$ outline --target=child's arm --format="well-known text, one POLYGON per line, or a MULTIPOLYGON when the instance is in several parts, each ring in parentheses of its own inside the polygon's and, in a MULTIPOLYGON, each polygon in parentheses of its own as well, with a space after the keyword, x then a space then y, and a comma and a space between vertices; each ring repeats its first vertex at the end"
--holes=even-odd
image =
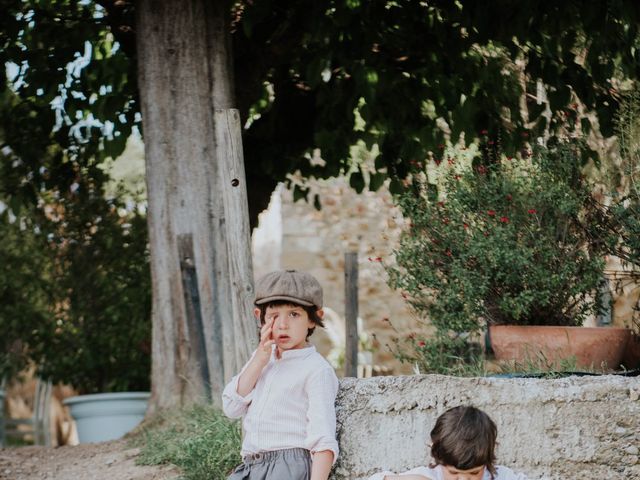
POLYGON ((335 403, 338 387, 338 381, 332 368, 328 365, 316 372, 308 378, 305 387, 309 400, 307 414, 307 437, 304 445, 312 452, 312 480, 326 480, 333 464, 337 460, 338 450, 338 444, 336 438, 336 426, 335 403))
POLYGON ((327 480, 333 464, 333 460, 334 454, 331 450, 324 450, 315 452, 312 457, 312 466, 310 480, 327 480))
POLYGON ((261 330, 261 337, 259 345, 254 356, 240 376, 238 381, 237 392, 240 396, 245 397, 253 390, 264 368, 270 360, 272 351, 272 347, 275 343, 272 334, 273 318, 265 323, 261 330))
POLYGON ((246 414, 249 405, 252 399, 252 392, 264 367, 268 362, 271 354, 272 346, 274 342, 271 335, 271 327, 273 322, 271 321, 264 325, 261 330, 261 338, 259 346, 248 363, 244 366, 239 375, 235 377, 226 385, 222 397, 224 414, 231 418, 238 418, 246 414))

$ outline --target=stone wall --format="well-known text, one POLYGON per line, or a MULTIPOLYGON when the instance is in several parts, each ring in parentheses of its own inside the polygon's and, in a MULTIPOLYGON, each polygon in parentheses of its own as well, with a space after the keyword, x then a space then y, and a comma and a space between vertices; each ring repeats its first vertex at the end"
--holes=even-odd
POLYGON ((615 376, 571 377, 559 379, 458 378, 436 375, 381 377, 362 380, 343 379, 338 397, 338 432, 341 451, 333 480, 360 480, 382 470, 403 471, 429 462, 427 445, 430 431, 439 415, 452 406, 471 404, 487 412, 496 422, 498 429, 498 463, 527 474, 530 479, 640 480, 640 378, 615 376))

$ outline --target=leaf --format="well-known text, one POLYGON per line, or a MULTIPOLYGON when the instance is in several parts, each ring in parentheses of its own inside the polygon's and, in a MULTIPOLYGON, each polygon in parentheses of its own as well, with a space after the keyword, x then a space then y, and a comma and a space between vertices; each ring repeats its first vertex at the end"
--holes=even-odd
POLYGON ((376 172, 371 174, 369 180, 369 190, 372 191, 376 191, 383 185, 386 178, 385 174, 380 172, 376 172))
POLYGON ((251 16, 249 15, 244 15, 242 19, 242 25, 243 31, 244 33, 247 38, 251 38, 252 34, 252 28, 253 28, 251 16))
POLYGON ((401 194, 404 190, 404 188, 402 182, 397 178, 392 178, 392 179, 389 185, 389 189, 390 193, 396 195, 401 194))
POLYGON ((567 106, 570 100, 571 96, 571 92, 570 88, 566 85, 557 85, 555 91, 550 91, 548 94, 550 108, 554 112, 558 111, 567 106))
POLYGON ((376 157, 374 161, 374 165, 377 171, 388 167, 387 156, 383 153, 385 152, 380 152, 376 157))
POLYGON ((307 66, 306 73, 306 80, 309 85, 314 88, 321 82, 322 78, 322 73, 327 67, 328 62, 322 57, 318 57, 313 59, 311 63, 307 66))
POLYGON ((293 199, 294 203, 302 199, 307 200, 308 192, 309 194, 309 189, 304 187, 302 187, 299 185, 295 185, 293 191, 293 199))
POLYGON ((361 170, 359 168, 355 172, 351 173, 349 181, 350 186, 358 193, 362 192, 365 186, 364 178, 361 170))
POLYGON ((125 135, 121 134, 117 136, 114 136, 111 140, 106 140, 104 146, 104 152, 106 156, 115 159, 119 157, 123 153, 126 146, 127 138, 125 135))
POLYGON ((438 199, 438 189, 436 185, 429 183, 426 184, 426 189, 427 197, 430 202, 436 202, 438 199))

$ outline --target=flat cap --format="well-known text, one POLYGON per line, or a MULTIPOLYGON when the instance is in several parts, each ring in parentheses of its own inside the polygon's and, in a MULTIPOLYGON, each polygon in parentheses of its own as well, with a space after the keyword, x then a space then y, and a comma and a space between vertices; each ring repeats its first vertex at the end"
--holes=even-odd
POLYGON ((271 302, 280 300, 289 301, 305 306, 314 306, 320 310, 323 305, 323 293, 322 288, 317 279, 310 274, 306 272, 294 270, 280 270, 271 272, 257 280, 255 289, 256 293, 255 304, 260 305, 271 302))

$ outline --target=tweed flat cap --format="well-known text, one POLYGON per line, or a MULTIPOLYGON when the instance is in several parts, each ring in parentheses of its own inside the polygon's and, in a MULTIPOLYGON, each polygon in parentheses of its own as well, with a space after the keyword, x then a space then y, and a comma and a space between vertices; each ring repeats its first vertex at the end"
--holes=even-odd
POLYGON ((302 271, 292 270, 282 270, 270 272, 257 280, 255 289, 256 293, 255 304, 260 305, 279 300, 290 301, 305 306, 314 306, 321 310, 323 303, 323 293, 322 288, 317 279, 310 274, 302 271))

